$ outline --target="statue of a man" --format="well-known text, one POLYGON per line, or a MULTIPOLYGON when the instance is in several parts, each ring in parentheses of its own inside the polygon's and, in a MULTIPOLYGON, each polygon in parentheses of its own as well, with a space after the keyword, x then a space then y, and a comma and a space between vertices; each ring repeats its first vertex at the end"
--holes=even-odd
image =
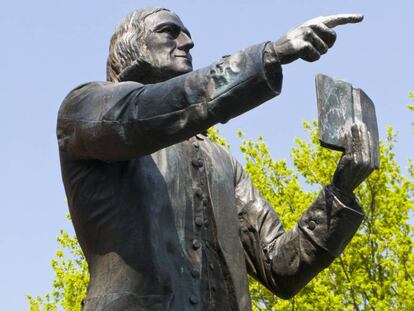
POLYGON ((291 231, 286 232, 273 208, 258 192, 241 166, 225 149, 209 140, 203 133, 212 125, 225 122, 279 95, 282 83, 282 66, 300 58, 314 62, 333 45, 336 35, 331 29, 337 25, 362 21, 360 15, 340 15, 316 18, 294 29, 278 41, 259 44, 225 57, 205 68, 193 71, 190 50, 193 46, 191 35, 177 15, 165 9, 144 9, 133 12, 122 21, 112 36, 107 66, 107 82, 92 82, 76 87, 65 99, 59 112, 57 132, 60 150, 62 173, 73 223, 81 246, 89 265, 90 279, 87 296, 83 303, 83 310, 251 310, 247 274, 251 275, 280 297, 290 298, 339 255, 356 231, 363 218, 363 212, 354 199, 353 190, 372 171, 373 166, 363 127, 354 124, 350 147, 340 161, 332 183, 323 189, 317 199, 305 212, 291 231))

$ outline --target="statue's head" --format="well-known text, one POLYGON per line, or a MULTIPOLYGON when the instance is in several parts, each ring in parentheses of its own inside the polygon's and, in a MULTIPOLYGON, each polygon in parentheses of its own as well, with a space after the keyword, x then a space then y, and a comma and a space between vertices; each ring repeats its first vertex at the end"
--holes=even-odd
POLYGON ((114 32, 111 39, 108 59, 107 64, 107 80, 115 82, 122 81, 135 81, 143 83, 151 83, 166 80, 175 76, 192 71, 192 59, 189 51, 194 45, 189 32, 185 27, 177 15, 164 8, 148 8, 134 11, 123 19, 114 32))

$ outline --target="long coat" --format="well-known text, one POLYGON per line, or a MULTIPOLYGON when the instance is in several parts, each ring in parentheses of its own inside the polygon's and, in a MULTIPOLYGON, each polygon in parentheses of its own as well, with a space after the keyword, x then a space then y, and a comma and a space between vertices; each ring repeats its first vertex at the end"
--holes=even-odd
POLYGON ((134 82, 95 82, 82 85, 71 92, 64 101, 59 112, 57 129, 63 178, 71 215, 78 239, 88 263, 91 277, 86 298, 83 303, 83 310, 251 310, 247 274, 251 274, 277 295, 284 298, 292 297, 312 278, 338 256, 356 231, 363 217, 363 212, 353 198, 343 196, 332 186, 324 187, 317 199, 304 213, 292 230, 286 233, 275 211, 257 191, 239 163, 223 148, 199 133, 216 123, 226 121, 259 105, 280 93, 282 79, 281 66, 269 56, 266 44, 260 44, 228 56, 208 67, 160 83, 144 85, 134 82))

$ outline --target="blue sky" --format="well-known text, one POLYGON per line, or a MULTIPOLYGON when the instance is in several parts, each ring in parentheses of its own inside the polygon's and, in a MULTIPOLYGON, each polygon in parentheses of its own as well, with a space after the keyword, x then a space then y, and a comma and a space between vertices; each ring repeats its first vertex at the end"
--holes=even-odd
POLYGON ((310 64, 301 61, 285 66, 283 91, 280 96, 256 109, 221 126, 221 133, 232 145, 232 152, 240 159, 236 131, 241 128, 249 138, 263 135, 275 158, 288 159, 295 136, 303 137, 302 120, 311 120, 317 118, 314 77, 318 72, 346 80, 365 91, 376 105, 380 136, 384 138, 386 125, 393 125, 399 134, 396 148, 397 158, 402 167, 406 165, 407 158, 414 155, 412 128, 414 114, 405 108, 410 102, 406 94, 414 88, 413 70, 414 40, 414 2, 410 1, 292 0, 288 1, 269 0, 253 1, 232 0, 154 1, 61 0, 23 1, 3 1, 0 5, 0 27, 2 34, 0 92, 2 115, 0 140, 3 144, 0 148, 0 212, 0 298, 0 310, 27 310, 26 294, 43 294, 51 288, 53 274, 49 263, 57 247, 56 238, 61 228, 71 231, 71 225, 65 218, 67 209, 60 171, 55 133, 57 111, 64 96, 74 87, 84 82, 105 79, 105 67, 109 38, 115 26, 122 17, 135 8, 150 6, 161 6, 169 8, 177 13, 191 32, 195 43, 193 54, 195 68, 206 66, 222 56, 256 43, 277 39, 292 27, 312 17, 340 13, 363 13, 366 17, 362 24, 337 27, 338 39, 334 48, 318 62, 310 64))

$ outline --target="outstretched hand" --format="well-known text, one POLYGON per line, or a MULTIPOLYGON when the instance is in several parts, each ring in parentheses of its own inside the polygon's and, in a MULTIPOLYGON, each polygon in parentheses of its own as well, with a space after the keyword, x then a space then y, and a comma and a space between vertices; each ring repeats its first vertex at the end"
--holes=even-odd
POLYGON ((339 25, 344 25, 350 23, 360 23, 363 19, 363 15, 357 14, 338 14, 340 15, 323 16, 312 19, 295 28, 290 31, 283 37, 274 43, 274 48, 281 64, 287 64, 300 58, 310 62, 316 61, 317 60, 331 48, 335 42, 336 38, 336 33, 331 29, 339 25))
POLYGON ((351 132, 347 137, 347 141, 348 145, 346 150, 339 162, 333 178, 333 185, 346 194, 352 194, 355 188, 370 175, 375 167, 374 158, 370 135, 365 125, 356 123, 351 126, 351 132))

